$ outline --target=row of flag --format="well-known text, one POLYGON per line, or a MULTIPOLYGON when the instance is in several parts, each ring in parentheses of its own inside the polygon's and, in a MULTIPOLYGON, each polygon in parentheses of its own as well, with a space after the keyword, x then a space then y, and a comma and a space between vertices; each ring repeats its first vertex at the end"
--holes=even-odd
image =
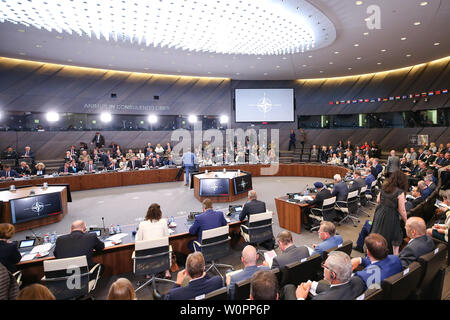
POLYGON ((438 90, 407 95, 387 97, 381 98, 382 97, 367 99, 369 98, 363 99, 342 100, 338 101, 330 101, 329 103, 330 105, 347 104, 366 103, 385 102, 399 100, 412 99, 416 98, 427 97, 437 95, 446 94, 448 93, 448 89, 444 89, 442 90, 438 90))

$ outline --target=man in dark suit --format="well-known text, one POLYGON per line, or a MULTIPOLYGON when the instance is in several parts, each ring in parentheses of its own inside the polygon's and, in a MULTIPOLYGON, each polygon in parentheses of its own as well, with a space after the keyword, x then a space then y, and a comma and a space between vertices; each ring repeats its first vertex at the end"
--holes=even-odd
POLYGON ((141 161, 136 158, 138 157, 134 156, 132 156, 130 161, 128 161, 127 167, 131 170, 133 170, 138 169, 142 167, 141 161))
POLYGON ((16 178, 20 178, 20 175, 14 170, 12 170, 10 166, 6 164, 3 165, 3 169, 0 173, 0 178, 3 179, 16 178))
POLYGON ((96 147, 100 148, 104 148, 105 143, 105 139, 103 135, 102 135, 98 132, 97 131, 94 137, 91 142, 91 144, 95 144, 96 147))
POLYGON ((379 162, 377 158, 375 158, 374 160, 373 158, 372 164, 373 166, 376 170, 376 174, 373 176, 378 177, 378 175, 382 172, 383 168, 382 166, 379 162))
POLYGON ((58 173, 61 174, 66 174, 73 173, 73 170, 71 170, 70 165, 70 163, 69 162, 65 162, 63 166, 58 169, 58 173))
MULTIPOLYGON (((209 199, 204 199, 202 203, 204 212, 201 214, 196 216, 193 225, 189 229, 189 233, 193 235, 197 235, 198 239, 197 241, 201 244, 202 238, 202 231, 212 229, 227 225, 227 222, 224 217, 223 212, 213 210, 212 201, 209 199)), ((192 240, 188 245, 189 250, 192 252, 194 251, 194 244, 192 240)), ((197 247, 197 252, 201 249, 197 247)))
POLYGON ((173 160, 173 156, 171 155, 169 155, 167 160, 164 161, 164 165, 167 166, 171 166, 176 165, 174 161, 173 160))
POLYGON ((412 197, 414 197, 414 199, 410 199, 407 197, 406 199, 405 208, 407 212, 414 208, 424 201, 424 199, 421 193, 423 189, 427 188, 426 187, 425 183, 423 181, 419 181, 418 186, 414 187, 413 188, 411 192, 412 197))
POLYGON ((94 164, 92 159, 91 159, 87 162, 89 163, 85 163, 83 170, 87 172, 96 172, 96 165, 94 164))
POLYGON ((348 188, 345 182, 344 182, 339 174, 335 174, 333 178, 334 178, 334 187, 331 193, 331 197, 337 196, 336 197, 336 201, 346 201, 347 199, 348 191, 349 193, 348 188))
POLYGON ((315 181, 314 186, 317 190, 317 194, 313 200, 307 201, 311 206, 315 206, 320 207, 322 206, 324 200, 332 197, 331 192, 326 188, 322 182, 316 182, 315 181))
POLYGON ((242 221, 248 219, 251 214, 261 213, 266 212, 266 206, 264 202, 262 201, 257 200, 257 195, 255 190, 250 190, 248 193, 248 202, 245 203, 241 212, 238 218, 242 221))
POLYGON ((418 217, 412 217, 407 220, 405 227, 407 236, 411 239, 408 243, 402 250, 399 255, 402 265, 404 269, 408 267, 412 262, 417 261, 419 257, 432 251, 435 247, 434 242, 431 237, 426 234, 426 226, 425 222, 422 218, 418 217))
POLYGON ((357 277, 352 277, 352 265, 350 257, 346 253, 339 251, 334 251, 329 254, 327 260, 322 264, 325 283, 319 282, 320 283, 310 281, 300 284, 297 288, 292 284, 284 286, 281 293, 285 300, 302 300, 306 299, 312 287, 317 294, 311 300, 354 300, 366 290, 365 285, 361 278, 357 277))
POLYGON ((205 271, 205 260, 201 252, 190 253, 187 258, 186 263, 186 269, 178 272, 176 283, 165 296, 165 300, 189 300, 208 293, 223 287, 223 282, 220 276, 209 277, 205 271), (183 283, 190 278, 187 286, 182 286, 183 283))
POLYGON ((26 145, 24 153, 20 156, 23 158, 31 158, 34 162, 34 153, 32 152, 30 147, 26 145))
POLYGON ((96 234, 86 233, 86 226, 84 222, 80 220, 72 222, 71 233, 67 235, 62 235, 57 238, 54 251, 54 255, 56 259, 68 258, 80 256, 86 256, 87 262, 90 270, 95 264, 92 258, 94 250, 97 251, 102 251, 105 247, 104 243, 97 238, 96 234))
POLYGON ((400 169, 400 159, 395 154, 395 150, 391 150, 390 152, 390 156, 388 158, 386 169, 386 170, 388 174, 389 175, 396 171, 399 171, 400 169))
POLYGON ((353 174, 353 178, 352 183, 349 189, 349 192, 355 191, 356 190, 360 191, 362 187, 366 186, 366 182, 365 182, 364 178, 361 177, 361 173, 359 170, 355 170, 353 174))
POLYGON ((31 174, 31 170, 27 163, 24 161, 23 160, 20 164, 20 168, 19 166, 18 171, 19 175, 23 176, 27 176, 31 174))
MULTIPOLYGON (((274 258, 272 262, 271 269, 277 268, 281 270, 287 265, 294 262, 300 261, 305 258, 309 257, 309 253, 308 249, 304 246, 298 247, 295 246, 293 241, 292 234, 288 231, 283 231, 278 234, 277 239, 278 244, 280 249, 282 253, 274 258)), ((262 265, 269 266, 269 262, 265 261, 262 265)))
POLYGON ((2 159, 17 159, 18 157, 17 152, 13 150, 14 149, 10 146, 8 146, 6 150, 2 153, 2 159))
POLYGON ((120 167, 118 163, 117 164, 117 159, 112 159, 111 163, 107 168, 107 170, 116 170, 120 169, 120 167))
POLYGON ((389 255, 389 248, 386 240, 381 234, 371 233, 366 237, 364 242, 367 248, 367 258, 352 258, 352 267, 354 271, 360 265, 365 268, 361 271, 356 272, 356 276, 360 277, 364 282, 367 288, 372 285, 376 285, 380 286, 382 281, 391 276, 402 271, 402 264, 398 256, 393 255, 389 255))

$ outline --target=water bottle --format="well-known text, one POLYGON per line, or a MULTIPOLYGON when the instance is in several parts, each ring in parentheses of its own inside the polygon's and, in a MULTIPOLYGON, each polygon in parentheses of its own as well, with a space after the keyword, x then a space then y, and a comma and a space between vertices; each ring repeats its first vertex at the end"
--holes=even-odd
POLYGON ((49 243, 49 235, 48 234, 44 234, 44 243, 49 243))
POLYGON ((116 233, 121 233, 120 225, 117 225, 116 228, 116 233))
POLYGON ((175 217, 171 216, 170 221, 170 223, 174 223, 174 218, 175 217))
POLYGON ((54 231, 51 235, 50 239, 51 243, 55 243, 56 241, 56 232, 54 231))
POLYGON ((114 225, 111 225, 109 229, 109 234, 112 235, 116 232, 115 231, 114 225))

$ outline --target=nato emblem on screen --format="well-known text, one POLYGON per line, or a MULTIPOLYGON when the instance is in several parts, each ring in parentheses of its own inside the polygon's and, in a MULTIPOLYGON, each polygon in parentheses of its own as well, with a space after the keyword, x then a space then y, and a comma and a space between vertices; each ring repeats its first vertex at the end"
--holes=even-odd
POLYGON ((234 178, 233 182, 234 184, 234 190, 235 194, 239 194, 250 190, 252 189, 252 183, 251 176, 249 175, 245 175, 243 176, 242 176, 234 178))
POLYGON ((236 122, 289 122, 294 121, 294 89, 235 89, 235 98, 236 122))
POLYGON ((216 179, 201 179, 200 182, 200 196, 227 196, 229 193, 229 179, 223 179, 220 178, 216 179))
POLYGON ((61 204, 61 197, 60 193, 51 193, 49 194, 39 195, 35 196, 11 200, 11 208, 12 220, 13 224, 19 223, 42 218, 62 213, 61 204))

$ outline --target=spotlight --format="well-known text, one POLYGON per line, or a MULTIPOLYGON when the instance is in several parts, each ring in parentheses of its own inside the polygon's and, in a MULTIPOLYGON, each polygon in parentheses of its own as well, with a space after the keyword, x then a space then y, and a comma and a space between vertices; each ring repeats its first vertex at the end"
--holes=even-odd
POLYGON ((111 114, 107 112, 102 112, 100 116, 100 120, 103 122, 110 122, 112 120, 112 116, 111 114))
POLYGON ((158 119, 159 118, 155 115, 149 115, 148 117, 148 121, 150 124, 154 124, 157 123, 158 119))
POLYGON ((48 122, 55 122, 59 121, 59 117, 60 118, 58 113, 54 112, 49 112, 46 114, 46 118, 48 122))
POLYGON ((229 116, 223 115, 220 117, 220 122, 221 124, 225 124, 228 123, 229 118, 227 117, 229 116))
POLYGON ((188 122, 191 123, 196 123, 197 121, 197 116, 194 115, 190 115, 188 118, 188 122))

